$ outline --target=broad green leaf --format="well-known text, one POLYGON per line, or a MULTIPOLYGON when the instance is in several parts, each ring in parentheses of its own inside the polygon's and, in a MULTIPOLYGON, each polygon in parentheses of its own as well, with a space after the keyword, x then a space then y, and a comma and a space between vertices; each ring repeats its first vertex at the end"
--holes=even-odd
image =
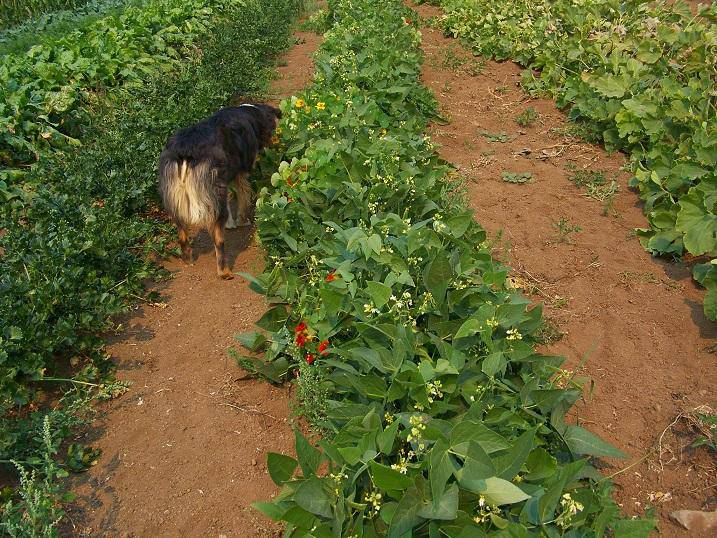
POLYGON ((474 318, 469 318, 462 324, 454 336, 454 340, 461 338, 472 336, 481 330, 481 322, 474 318))
POLYGON ((256 509, 260 511, 270 518, 275 521, 281 521, 287 509, 281 507, 274 503, 262 502, 254 502, 251 506, 256 509))
POLYGON ((299 429, 295 429, 295 449, 304 477, 308 477, 315 474, 322 459, 321 452, 310 443, 304 436, 299 429))
POLYGON ((507 454, 494 460, 496 475, 507 480, 511 480, 517 475, 528 458, 534 446, 534 440, 536 429, 534 428, 524 432, 514 441, 514 445, 507 454))
POLYGON ((677 216, 676 229, 684 233, 684 244, 688 251, 695 255, 701 255, 707 253, 711 255, 717 255, 717 215, 710 213, 704 204, 704 194, 698 189, 691 189, 689 193, 681 198, 679 203, 680 209, 677 216))
POLYGON ((289 480, 292 476, 298 465, 298 463, 295 459, 285 455, 272 452, 267 453, 267 464, 269 475, 276 485, 280 485, 289 480))
POLYGON ((319 293, 323 302, 327 315, 331 316, 336 315, 341 311, 344 295, 336 290, 326 288, 322 288, 319 293))
POLYGON ((586 455, 602 457, 606 457, 625 458, 627 455, 582 427, 573 425, 569 425, 563 434, 563 438, 573 454, 580 455, 586 455))
POLYGON ((397 434, 400 423, 397 419, 395 421, 377 436, 376 440, 378 449, 385 454, 390 454, 397 434))
POLYGON ((438 499, 434 497, 431 503, 424 504, 422 508, 418 511, 418 515, 426 519, 441 520, 453 520, 456 518, 459 504, 459 489, 457 484, 453 483, 447 487, 438 499))
POLYGON ((400 499, 390 523, 388 531, 388 538, 404 538, 404 535, 410 531, 424 520, 418 514, 422 505, 423 499, 415 485, 408 489, 400 499))
POLYGON ((480 422, 464 420, 455 425, 451 433, 450 438, 451 450, 463 457, 468 453, 469 441, 476 441, 486 453, 490 454, 497 451, 507 449, 511 446, 502 436, 494 432, 480 422))
POLYGON ((378 488, 385 491, 398 490, 402 491, 410 487, 413 482, 411 478, 402 474, 398 471, 372 461, 371 460, 370 465, 373 482, 378 488))
POLYGON ((453 277, 453 272, 448 258, 444 252, 439 252, 433 260, 429 262, 425 269, 423 277, 424 285, 439 304, 443 303, 448 285, 453 277))
POLYGON ((486 486, 483 492, 489 503, 498 505, 513 504, 523 501, 531 497, 512 483, 497 477, 492 477, 485 480, 486 486))
POLYGON ((368 293, 376 307, 379 308, 383 307, 389 300, 392 294, 392 289, 384 284, 379 282, 369 281, 366 284, 368 293))
POLYGON ((248 349, 253 352, 260 350, 267 341, 265 336, 261 333, 257 332, 249 332, 247 333, 241 333, 236 335, 235 339, 239 341, 242 345, 248 349))
POLYGON ((633 520, 630 519, 626 520, 621 520, 614 524, 613 528, 614 536, 622 538, 648 538, 657 527, 657 521, 650 519, 643 519, 633 520))
POLYGON ((310 513, 329 518, 332 517, 331 502, 332 498, 320 478, 312 477, 299 485, 293 497, 296 504, 310 513))
POLYGON ((284 326, 288 317, 288 313, 285 306, 281 305, 277 305, 266 312, 256 323, 257 326, 269 332, 276 332, 284 326))
POLYGON ((457 469, 455 462, 448 450, 448 446, 443 440, 439 440, 434 445, 429 455, 429 478, 432 498, 435 500, 440 498, 444 491, 447 481, 457 469))

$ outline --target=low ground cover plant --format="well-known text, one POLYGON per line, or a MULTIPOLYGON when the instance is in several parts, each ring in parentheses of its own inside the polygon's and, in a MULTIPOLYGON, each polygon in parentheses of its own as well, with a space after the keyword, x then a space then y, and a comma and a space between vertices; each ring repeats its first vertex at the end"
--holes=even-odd
POLYGON ((510 285, 507 268, 492 258, 486 235, 460 197, 453 174, 424 133, 428 120, 438 113, 436 103, 419 79, 422 58, 415 14, 397 0, 331 0, 328 18, 333 23, 317 55, 314 85, 284 103, 279 144, 261 161, 270 168, 279 165, 257 203, 258 237, 267 254, 266 270, 258 276, 245 275, 272 306, 256 324, 265 331, 238 335, 241 344, 262 357, 233 352, 242 366, 277 382, 295 377, 305 415, 323 435, 317 448, 297 430, 296 457, 269 453, 268 472, 281 489, 272 502, 255 505, 268 516, 286 522, 285 536, 429 537, 530 536, 646 536, 653 527, 653 521, 623 519, 610 496, 610 484, 593 467, 591 457, 618 457, 623 454, 579 425, 566 423, 565 414, 581 394, 581 381, 561 368, 562 358, 541 355, 533 347, 541 327, 541 310, 510 285))

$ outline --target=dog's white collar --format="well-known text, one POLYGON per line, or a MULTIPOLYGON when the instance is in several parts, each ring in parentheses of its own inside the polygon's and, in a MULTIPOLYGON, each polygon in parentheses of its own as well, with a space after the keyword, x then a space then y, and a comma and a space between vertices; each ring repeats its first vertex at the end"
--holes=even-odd
POLYGON ((239 105, 239 107, 250 107, 259 109, 258 108, 258 107, 252 104, 246 103, 239 105))

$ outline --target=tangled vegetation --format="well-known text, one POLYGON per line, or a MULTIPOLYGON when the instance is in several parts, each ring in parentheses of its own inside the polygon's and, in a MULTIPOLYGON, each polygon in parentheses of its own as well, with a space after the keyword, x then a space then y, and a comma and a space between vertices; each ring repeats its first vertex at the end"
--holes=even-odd
POLYGON ((529 93, 553 96, 560 107, 570 107, 569 117, 582 124, 609 148, 625 150, 630 156, 635 175, 630 185, 638 189, 651 228, 637 230, 643 246, 653 254, 696 259, 693 277, 708 290, 704 306, 706 316, 717 321, 717 185, 717 69, 716 4, 704 3, 695 16, 686 3, 604 0, 519 1, 507 3, 484 0, 442 0, 445 13, 441 23, 448 34, 464 39, 477 54, 501 60, 511 59, 526 67, 522 82, 529 93))
POLYGON ((296 457, 269 453, 268 472, 281 489, 273 502, 254 505, 270 517, 287 523, 285 536, 346 537, 463 536, 647 536, 655 522, 622 518, 610 494, 610 485, 591 464, 590 457, 618 457, 623 454, 582 427, 565 422, 565 414, 581 395, 581 382, 561 367, 562 359, 539 354, 534 346, 541 324, 541 308, 533 305, 507 281, 508 269, 492 259, 486 235, 460 197, 449 166, 440 160, 423 130, 437 111, 436 102, 419 80, 422 58, 415 14, 397 0, 331 0, 327 20, 333 22, 316 57, 314 86, 284 102, 281 142, 262 162, 281 162, 260 196, 257 208, 258 236, 268 255, 267 270, 256 278, 246 274, 254 290, 266 295, 272 306, 257 323, 267 333, 248 333, 237 337, 250 351, 264 351, 263 358, 235 354, 242 366, 276 381, 296 376, 304 413, 324 435, 317 449, 297 430, 296 457))
MULTIPOLYGON (((78 19, 80 26, 52 49, 53 38, 43 39, 41 58, 55 58, 69 50, 74 59, 52 70, 53 84, 71 87, 72 105, 45 118, 60 134, 53 140, 76 139, 82 144, 51 144, 41 136, 18 138, 21 149, 16 153, 11 145, 3 146, 3 176, 13 182, 0 189, 5 198, 0 215, 0 319, 0 460, 10 473, 19 467, 19 489, 3 491, 0 500, 0 534, 45 536, 55 534, 63 497, 58 480, 70 470, 84 469, 98 456, 91 448, 71 445, 64 450, 62 442, 87 416, 89 402, 96 398, 111 398, 125 388, 113 380, 97 332, 114 328, 112 317, 138 301, 151 301, 144 289, 145 279, 163 274, 152 261, 164 252, 168 236, 155 211, 156 161, 163 144, 174 130, 206 116, 231 100, 236 92, 253 96, 263 92, 272 71, 272 55, 288 46, 290 26, 302 4, 296 0, 176 0, 163 18, 155 8, 144 14, 107 15, 114 22, 78 19), (151 58, 132 42, 138 65, 127 63, 118 72, 114 45, 107 45, 107 55, 89 56, 103 37, 97 28, 110 28, 107 39, 116 44, 131 35, 144 36, 147 29, 133 26, 151 20, 157 33, 150 46, 162 49, 151 58), (121 73, 115 79, 88 76, 89 64, 96 73, 121 73), (24 158, 36 151, 40 159, 29 164, 24 158), (94 43, 67 49, 69 43, 94 43), (22 149, 38 143, 29 154, 22 149), (31 165, 13 169, 19 162, 31 165), (192 45, 202 39, 202 49, 192 45)), ((38 102, 53 102, 51 86, 33 93, 35 100, 14 101, 12 106, 33 108, 38 102)), ((25 60, 4 58, 5 62, 28 66, 25 60)), ((27 126, 26 134, 45 127, 27 126)))

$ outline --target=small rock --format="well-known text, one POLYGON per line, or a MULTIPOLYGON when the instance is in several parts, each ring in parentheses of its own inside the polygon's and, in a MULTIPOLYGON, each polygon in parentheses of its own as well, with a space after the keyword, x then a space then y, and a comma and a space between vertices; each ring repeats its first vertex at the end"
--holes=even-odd
MULTIPOLYGON (((670 513, 671 518, 688 530, 697 531, 701 533, 705 533, 709 531, 717 531, 717 511, 710 512, 706 512, 690 510, 681 510, 670 513)), ((707 534, 700 534, 706 537, 707 534)))
POLYGON ((256 459, 252 459, 251 462, 252 466, 256 466, 257 465, 257 461, 256 459))

